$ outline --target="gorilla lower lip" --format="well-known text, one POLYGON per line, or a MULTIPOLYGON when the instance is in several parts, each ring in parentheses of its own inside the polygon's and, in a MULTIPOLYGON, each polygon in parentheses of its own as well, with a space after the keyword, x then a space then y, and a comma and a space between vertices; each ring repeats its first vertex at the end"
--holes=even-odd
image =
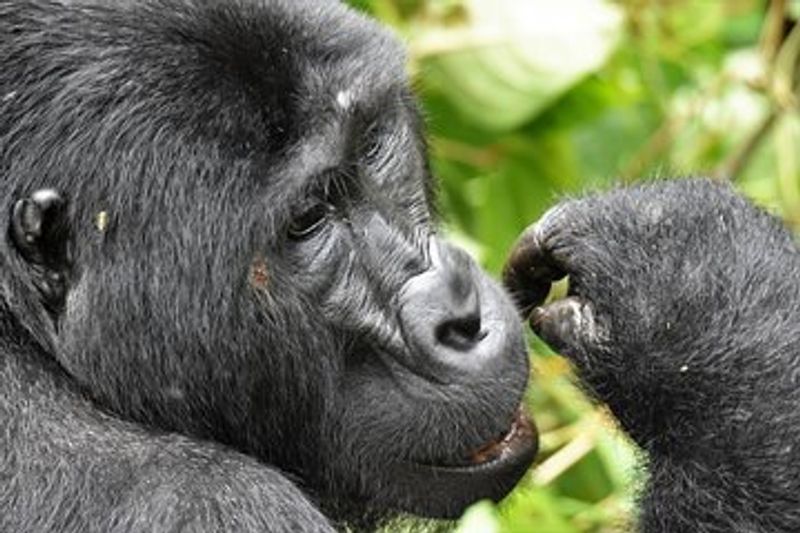
POLYGON ((430 517, 455 518, 459 516, 465 507, 481 499, 500 500, 513 488, 529 468, 538 450, 538 438, 535 425, 519 408, 508 432, 501 440, 494 440, 472 453, 468 460, 458 465, 429 465, 418 463, 397 463, 393 466, 392 477, 394 481, 393 489, 403 496, 396 500, 401 502, 399 510, 430 517), (423 491, 418 490, 422 486, 427 488, 423 491))
POLYGON ((513 454, 519 446, 523 446, 532 440, 534 431, 530 420, 525 414, 521 407, 517 412, 510 428, 506 435, 499 440, 492 440, 469 454, 469 463, 473 465, 483 465, 513 454))

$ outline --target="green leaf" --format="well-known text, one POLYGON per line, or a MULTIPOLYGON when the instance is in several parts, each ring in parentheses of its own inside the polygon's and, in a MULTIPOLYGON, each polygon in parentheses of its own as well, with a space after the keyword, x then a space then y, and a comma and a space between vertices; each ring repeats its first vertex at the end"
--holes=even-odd
POLYGON ((569 521, 568 516, 574 510, 548 488, 530 485, 518 490, 503 503, 501 515, 501 532, 506 533, 526 533, 530 532, 545 533, 578 533, 578 529, 569 521))
POLYGON ((490 501, 481 501, 468 509, 459 521, 454 533, 498 533, 500 526, 495 507, 490 501))
POLYGON ((440 29, 422 38, 417 47, 418 53, 432 55, 424 66, 428 79, 443 88, 460 112, 473 121, 490 130, 509 130, 528 121, 584 77, 602 66, 618 42, 623 18, 620 9, 603 0, 526 1, 522 0, 466 0, 467 24, 456 28, 440 29))

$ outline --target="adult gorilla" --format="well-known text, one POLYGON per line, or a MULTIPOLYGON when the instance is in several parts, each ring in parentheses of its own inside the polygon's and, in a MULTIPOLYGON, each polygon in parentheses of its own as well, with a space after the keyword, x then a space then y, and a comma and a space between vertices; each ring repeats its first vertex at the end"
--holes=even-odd
POLYGON ((431 224, 432 187, 418 115, 403 76, 403 53, 385 32, 337 3, 308 0, 130 0, 0 0, 0 218, 9 224, 0 245, 2 292, 0 323, 0 531, 58 532, 330 530, 330 519, 374 517, 395 509, 433 516, 454 516, 478 498, 501 498, 527 469, 535 452, 535 432, 518 410, 528 371, 521 329, 503 292, 462 253, 438 240, 431 224))

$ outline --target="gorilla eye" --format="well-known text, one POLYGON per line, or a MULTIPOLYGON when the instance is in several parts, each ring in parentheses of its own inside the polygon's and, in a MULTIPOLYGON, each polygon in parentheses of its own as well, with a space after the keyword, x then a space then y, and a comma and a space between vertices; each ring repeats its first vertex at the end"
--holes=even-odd
POLYGON ((386 143, 386 139, 390 132, 389 128, 386 124, 378 123, 373 123, 366 131, 362 140, 362 146, 361 151, 364 161, 368 164, 373 164, 379 159, 386 143))
POLYGON ((372 135, 366 144, 364 152, 364 157, 367 163, 372 163, 376 161, 380 155, 383 147, 383 137, 376 135, 372 135))
POLYGON ((325 203, 318 203, 313 205, 294 219, 290 225, 289 230, 289 237, 294 240, 303 240, 311 237, 321 230, 328 216, 332 209, 332 205, 325 203))

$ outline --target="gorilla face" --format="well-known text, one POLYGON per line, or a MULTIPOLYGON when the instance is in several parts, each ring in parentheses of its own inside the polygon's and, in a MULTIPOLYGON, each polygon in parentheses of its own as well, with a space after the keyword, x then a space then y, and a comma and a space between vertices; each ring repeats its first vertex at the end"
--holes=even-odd
MULTIPOLYGON (((23 161, 37 172, 24 187, 67 185, 73 231, 68 285, 53 350, 61 363, 97 401, 124 418, 226 444, 299 476, 335 513, 348 514, 350 509, 403 510, 430 516, 455 516, 476 499, 504 497, 527 469, 536 451, 535 430, 518 409, 529 372, 520 324, 507 296, 464 253, 439 239, 432 222, 433 189, 418 114, 403 74, 403 53, 384 31, 338 4, 300 1, 216 3, 198 0, 172 4, 130 3, 121 21, 136 21, 136 28, 99 15, 103 8, 85 4, 74 22, 86 53, 78 54, 69 34, 41 51, 43 68, 61 68, 64 74, 35 108, 16 109, 40 143, 53 147, 39 162, 23 161)), ((80 11, 60 13, 62 28, 80 11)))
MULTIPOLYGON (((267 254, 286 284, 304 304, 301 315, 315 317, 309 330, 323 332, 338 348, 325 350, 335 380, 320 443, 325 459, 320 466, 331 489, 340 488, 343 480, 360 496, 423 514, 452 515, 477 497, 501 497, 515 483, 531 461, 533 451, 531 430, 516 412, 527 377, 526 356, 515 314, 502 293, 463 252, 444 243, 432 232, 425 193, 428 177, 411 107, 394 102, 399 114, 374 149, 374 157, 386 159, 381 166, 355 152, 326 175, 316 191, 305 196, 310 202, 289 220, 288 235, 277 254, 267 254), (435 478, 439 489, 419 495, 419 485, 435 478)), ((350 130, 371 132, 380 127, 371 124, 350 130)), ((355 147, 371 142, 355 140, 355 147)), ((297 334, 309 335, 305 326, 297 334)))

